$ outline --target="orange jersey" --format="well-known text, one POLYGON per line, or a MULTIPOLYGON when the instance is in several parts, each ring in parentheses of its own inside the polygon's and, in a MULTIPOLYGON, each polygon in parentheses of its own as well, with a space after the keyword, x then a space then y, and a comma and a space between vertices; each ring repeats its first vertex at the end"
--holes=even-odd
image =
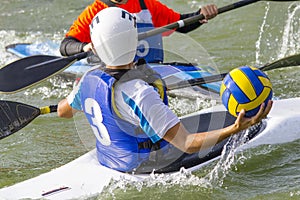
MULTIPOLYGON (((107 5, 99 0, 96 0, 84 10, 74 22, 69 31, 66 35, 66 37, 70 36, 75 38, 82 42, 86 42, 87 43, 91 42, 89 26, 93 19, 96 14, 100 11, 108 7, 107 5)), ((152 16, 152 20, 154 27, 160 27, 174 22, 180 20, 180 13, 178 13, 169 8, 157 0, 144 0, 145 4, 147 8, 150 12, 152 16)), ((137 13, 141 11, 141 7, 139 1, 140 0, 128 0, 127 4, 119 5, 119 7, 124 9, 131 13, 137 13)), ((170 32, 166 33, 170 35, 170 32)))

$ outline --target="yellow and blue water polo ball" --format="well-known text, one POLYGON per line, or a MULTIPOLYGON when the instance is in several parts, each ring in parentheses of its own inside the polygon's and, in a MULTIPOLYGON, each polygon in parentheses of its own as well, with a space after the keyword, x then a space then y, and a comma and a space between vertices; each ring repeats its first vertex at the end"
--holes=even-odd
POLYGON ((263 102, 267 103, 272 98, 273 94, 272 89, 272 85, 270 80, 266 74, 260 70, 254 67, 244 66, 234 69, 226 75, 222 82, 220 90, 220 94, 222 102, 229 112, 231 114, 236 117, 243 108, 246 112, 245 116, 250 117, 254 116, 259 110, 260 106, 263 102))

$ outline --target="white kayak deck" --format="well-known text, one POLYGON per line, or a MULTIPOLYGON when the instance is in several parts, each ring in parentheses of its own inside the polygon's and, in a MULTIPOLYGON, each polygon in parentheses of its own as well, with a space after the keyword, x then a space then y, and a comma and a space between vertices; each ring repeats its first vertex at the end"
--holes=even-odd
MULTIPOLYGON (((50 199, 64 199, 83 198, 100 194, 104 187, 108 185, 112 179, 126 179, 139 182, 150 175, 132 175, 119 172, 102 166, 98 163, 95 149, 86 154, 67 164, 42 175, 11 186, 0 189, 0 198, 16 200, 24 198, 37 199, 41 198, 50 199)), ((292 98, 294 99, 278 100, 274 101, 274 104, 270 114, 266 122, 266 127, 262 132, 247 143, 241 146, 241 150, 263 144, 272 144, 285 143, 300 139, 300 132, 299 128, 300 120, 300 98, 292 98)), ((191 115, 199 115, 199 113, 224 110, 224 106, 216 106, 216 107, 195 113, 191 115)), ((219 157, 213 159, 201 164, 188 169, 188 171, 195 171, 219 157)))

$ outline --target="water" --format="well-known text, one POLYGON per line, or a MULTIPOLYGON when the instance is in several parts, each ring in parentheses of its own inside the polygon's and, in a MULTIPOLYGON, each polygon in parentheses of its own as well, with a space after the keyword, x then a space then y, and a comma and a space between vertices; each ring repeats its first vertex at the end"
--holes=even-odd
MULTIPOLYGON (((295 141, 287 144, 262 146, 237 154, 230 152, 219 162, 214 162, 192 174, 184 173, 179 177, 160 177, 140 183, 118 183, 112 182, 105 192, 94 199, 139 199, 145 197, 149 199, 300 199, 300 164, 299 149, 300 141, 295 141)), ((214 67, 221 72, 226 72, 231 69, 243 65, 262 65, 286 56, 300 52, 299 39, 299 11, 300 4, 296 2, 271 2, 263 1, 221 15, 186 36, 179 36, 180 40, 169 38, 166 43, 168 59, 173 60, 172 55, 179 55, 190 62, 200 62, 214 67), (204 61, 203 54, 208 54, 210 59, 204 61)), ((91 136, 84 137, 87 131, 84 126, 78 126, 78 122, 85 124, 84 117, 79 115, 76 121, 57 118, 55 114, 40 116, 26 127, 13 135, 0 141, 0 188, 30 178, 66 163, 93 148, 94 144, 91 136)), ((0 66, 4 66, 18 58, 4 51, 4 46, 18 42, 27 42, 60 41, 72 22, 91 0, 82 1, 76 0, 71 1, 51 0, 1 0, 0 7, 0 66)), ((38 107, 57 103, 61 99, 65 97, 71 89, 72 81, 55 77, 25 91, 10 95, 1 95, 0 99, 22 102, 38 107)), ((300 96, 299 76, 300 72, 298 66, 267 72, 274 86, 274 93, 276 98, 288 98, 300 96)), ((189 94, 171 98, 171 108, 180 116, 210 106, 211 102, 202 99, 201 95, 191 93, 189 94)), ((223 6, 234 2, 227 1, 201 1, 161 0, 179 12, 187 12, 202 4, 213 3, 223 6)))

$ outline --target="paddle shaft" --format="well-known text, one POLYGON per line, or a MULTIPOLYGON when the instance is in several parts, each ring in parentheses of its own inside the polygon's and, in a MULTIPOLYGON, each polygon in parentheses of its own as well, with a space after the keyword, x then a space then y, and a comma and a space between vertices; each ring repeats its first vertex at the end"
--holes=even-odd
POLYGON ((57 112, 58 105, 49 105, 51 106, 47 106, 39 108, 40 109, 40 113, 41 115, 50 113, 57 112))
MULTIPOLYGON (((139 40, 159 34, 160 34, 169 30, 174 29, 180 28, 197 22, 201 20, 205 19, 204 15, 200 14, 198 15, 197 15, 172 23, 165 26, 159 27, 139 34, 138 37, 139 40)), ((243 7, 262 0, 244 0, 222 7, 218 9, 218 14, 221 14, 238 8, 243 7)), ((297 0, 287 0, 285 1, 299 1, 297 0)), ((268 0, 269 1, 280 1, 280 0, 268 0)), ((284 1, 286 0, 281 0, 281 1, 286 2, 284 1)))
MULTIPOLYGON (((173 84, 169 84, 167 87, 168 90, 184 88, 186 87, 199 85, 206 84, 214 82, 222 81, 223 79, 228 73, 221 73, 223 74, 218 74, 205 77, 197 78, 192 79, 178 82, 173 84)), ((295 66, 299 66, 300 64, 300 54, 296 54, 291 56, 283 58, 274 62, 265 65, 259 68, 259 69, 263 71, 267 71, 275 69, 288 67, 295 66)))
MULTIPOLYGON (((183 27, 197 22, 201 20, 205 19, 204 15, 200 14, 198 15, 181 20, 178 21, 167 25, 162 27, 156 28, 139 34, 138 37, 139 40, 144 39, 148 37, 163 33, 169 30, 183 27)), ((244 0, 219 8, 218 10, 218 14, 219 14, 238 8, 254 3, 261 0, 244 0)))

